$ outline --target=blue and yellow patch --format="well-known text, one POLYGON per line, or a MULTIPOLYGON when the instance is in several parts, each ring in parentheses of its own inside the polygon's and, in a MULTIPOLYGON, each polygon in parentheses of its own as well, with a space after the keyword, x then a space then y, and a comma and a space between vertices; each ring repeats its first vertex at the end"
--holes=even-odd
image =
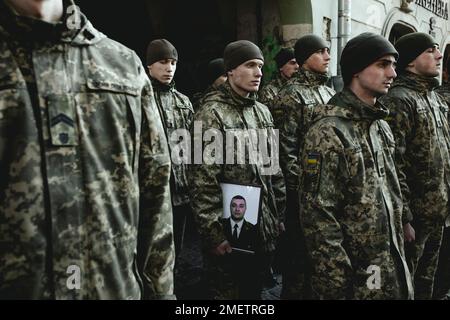
POLYGON ((320 158, 320 154, 318 153, 309 153, 307 158, 307 162, 308 166, 311 165, 317 165, 319 162, 320 158))
POLYGON ((305 177, 303 187, 305 192, 314 193, 318 191, 320 179, 321 158, 321 154, 316 152, 311 152, 307 154, 305 170, 305 177))

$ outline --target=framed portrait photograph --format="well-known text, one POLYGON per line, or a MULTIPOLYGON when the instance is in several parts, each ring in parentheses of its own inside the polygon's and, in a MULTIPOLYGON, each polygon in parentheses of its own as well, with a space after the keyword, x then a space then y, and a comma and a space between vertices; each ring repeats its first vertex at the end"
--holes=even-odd
POLYGON ((253 254, 255 250, 257 238, 259 216, 261 209, 261 187, 253 185, 246 185, 230 183, 221 183, 223 199, 223 214, 221 221, 225 234, 233 249, 234 250, 243 253, 253 254))

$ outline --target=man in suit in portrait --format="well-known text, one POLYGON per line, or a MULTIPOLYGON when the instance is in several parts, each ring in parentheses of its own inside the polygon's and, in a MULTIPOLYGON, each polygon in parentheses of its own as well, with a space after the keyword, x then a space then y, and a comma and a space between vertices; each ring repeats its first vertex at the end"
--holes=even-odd
POLYGON ((231 253, 223 258, 223 263, 224 269, 229 271, 237 284, 238 294, 239 299, 260 299, 260 293, 262 286, 258 272, 258 255, 254 252, 258 250, 257 239, 257 227, 244 218, 246 213, 247 208, 246 199, 240 195, 235 195, 230 202, 230 217, 221 219, 224 232, 233 249, 231 253))
POLYGON ((247 209, 246 202, 245 198, 239 195, 236 195, 231 199, 230 204, 230 217, 222 220, 222 224, 226 235, 232 247, 251 251, 255 250, 256 233, 257 231, 256 226, 249 222, 244 218, 247 209))

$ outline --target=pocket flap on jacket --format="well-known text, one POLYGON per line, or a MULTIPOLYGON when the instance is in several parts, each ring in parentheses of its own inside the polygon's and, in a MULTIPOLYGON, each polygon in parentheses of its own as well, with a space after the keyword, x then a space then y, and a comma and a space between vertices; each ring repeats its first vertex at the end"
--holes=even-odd
POLYGON ((90 90, 101 91, 107 91, 119 93, 124 93, 129 95, 138 96, 139 92, 138 88, 133 86, 129 83, 122 83, 107 81, 100 79, 88 79, 87 82, 87 86, 90 90))

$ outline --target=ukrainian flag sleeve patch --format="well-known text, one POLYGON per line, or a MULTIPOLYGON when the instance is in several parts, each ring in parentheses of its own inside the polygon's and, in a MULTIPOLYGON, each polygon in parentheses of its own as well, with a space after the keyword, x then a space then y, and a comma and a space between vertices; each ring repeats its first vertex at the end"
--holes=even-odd
POLYGON ((316 152, 309 152, 307 155, 304 174, 305 173, 304 185, 303 187, 305 192, 312 193, 317 193, 319 188, 320 180, 321 161, 322 157, 320 153, 316 152))

